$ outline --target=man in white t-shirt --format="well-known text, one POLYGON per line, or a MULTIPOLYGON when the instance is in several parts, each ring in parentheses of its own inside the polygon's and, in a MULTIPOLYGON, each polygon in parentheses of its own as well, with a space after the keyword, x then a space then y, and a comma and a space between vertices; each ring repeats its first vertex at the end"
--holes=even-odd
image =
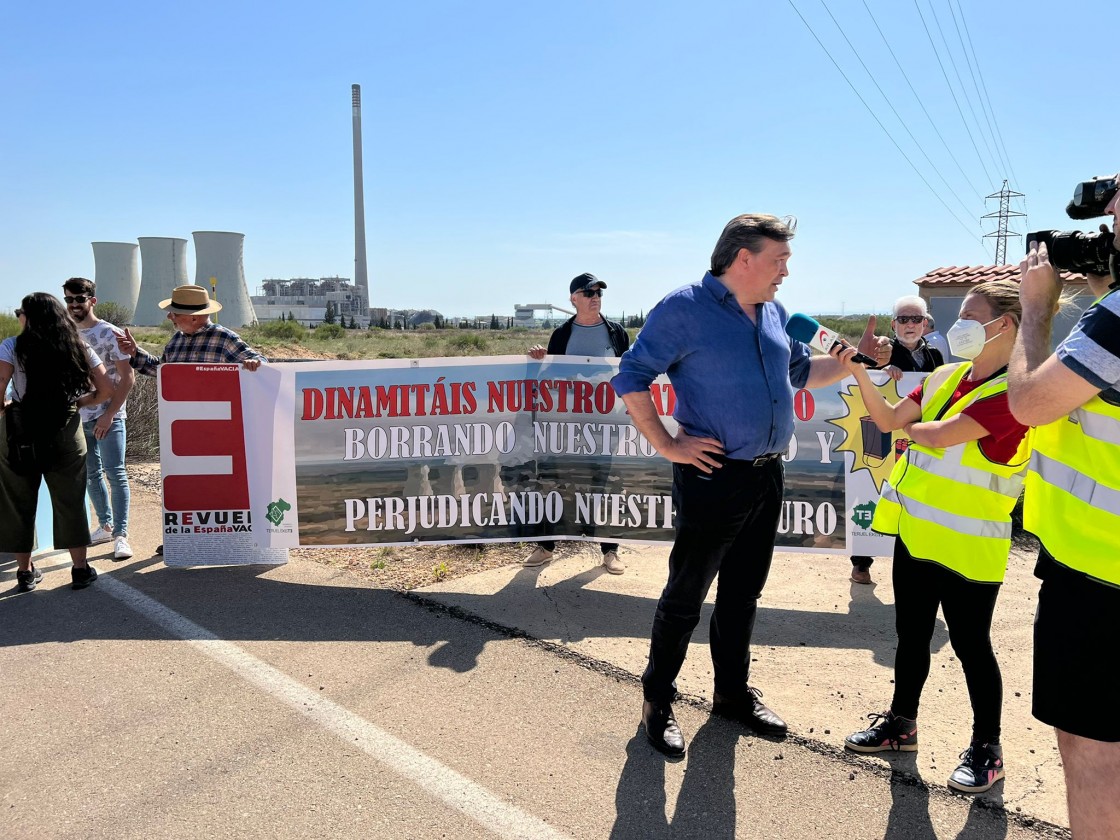
POLYGON ((114 559, 123 560, 133 555, 127 538, 130 500, 130 487, 125 465, 126 433, 126 400, 134 382, 135 374, 129 363, 129 356, 118 348, 117 337, 125 334, 117 327, 100 319, 94 314, 95 284, 87 278, 72 277, 63 284, 64 298, 68 311, 86 342, 104 362, 108 375, 115 387, 115 394, 108 402, 80 409, 87 447, 87 490, 99 522, 98 527, 91 530, 90 543, 97 544, 115 540, 114 559))

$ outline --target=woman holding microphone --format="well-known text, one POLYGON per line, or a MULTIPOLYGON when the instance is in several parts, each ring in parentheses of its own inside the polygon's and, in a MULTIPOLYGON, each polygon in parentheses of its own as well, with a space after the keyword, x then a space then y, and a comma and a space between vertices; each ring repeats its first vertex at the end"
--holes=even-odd
POLYGON ((953 649, 962 664, 973 711, 973 738, 947 783, 965 793, 984 792, 1005 775, 1000 740, 1002 680, 989 635, 999 587, 1005 575, 1011 539, 1011 514, 1021 490, 1030 451, 1027 428, 1012 418, 1007 399, 1007 367, 1021 315, 1016 282, 1002 280, 982 283, 965 296, 957 323, 946 333, 952 353, 969 361, 939 366, 919 388, 891 407, 871 382, 865 369, 852 361, 853 349, 839 355, 856 378, 868 413, 882 432, 902 429, 911 442, 905 456, 896 463, 875 512, 871 529, 895 536, 893 575, 898 639, 894 696, 887 712, 870 715, 872 727, 848 736, 844 746, 859 753, 917 750, 917 717, 921 691, 930 669, 930 647, 938 606, 942 609, 953 649))

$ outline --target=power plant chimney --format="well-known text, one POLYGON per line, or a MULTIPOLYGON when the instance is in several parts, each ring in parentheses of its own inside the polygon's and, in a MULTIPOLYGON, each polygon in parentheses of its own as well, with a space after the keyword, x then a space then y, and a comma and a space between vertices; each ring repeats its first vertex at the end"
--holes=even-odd
POLYGON ((354 282, 364 299, 362 303, 362 311, 368 317, 370 303, 367 268, 362 156, 361 121, 361 102, 360 85, 352 84, 353 141, 354 175, 355 231, 355 259, 354 282))

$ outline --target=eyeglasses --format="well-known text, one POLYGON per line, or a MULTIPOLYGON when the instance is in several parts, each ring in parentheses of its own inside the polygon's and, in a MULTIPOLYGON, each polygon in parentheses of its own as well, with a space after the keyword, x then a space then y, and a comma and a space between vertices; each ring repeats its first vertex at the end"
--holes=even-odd
POLYGON ((24 310, 20 309, 22 308, 17 308, 14 313, 15 317, 22 317, 25 315, 24 310))
POLYGON ((914 315, 900 315, 895 316, 894 320, 902 324, 920 324, 926 320, 926 316, 914 315))
POLYGON ((589 298, 602 297, 603 293, 601 289, 585 289, 580 291, 584 297, 589 298))
POLYGON ((85 295, 65 295, 63 299, 68 304, 83 304, 91 298, 85 295))

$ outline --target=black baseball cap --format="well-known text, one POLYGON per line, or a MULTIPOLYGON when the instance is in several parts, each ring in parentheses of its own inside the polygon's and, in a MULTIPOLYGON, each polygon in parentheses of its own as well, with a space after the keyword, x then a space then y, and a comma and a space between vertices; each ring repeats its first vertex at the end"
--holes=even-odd
POLYGON ((570 286, 570 295, 580 291, 590 289, 597 287, 605 289, 608 285, 590 273, 584 273, 572 279, 570 286))

